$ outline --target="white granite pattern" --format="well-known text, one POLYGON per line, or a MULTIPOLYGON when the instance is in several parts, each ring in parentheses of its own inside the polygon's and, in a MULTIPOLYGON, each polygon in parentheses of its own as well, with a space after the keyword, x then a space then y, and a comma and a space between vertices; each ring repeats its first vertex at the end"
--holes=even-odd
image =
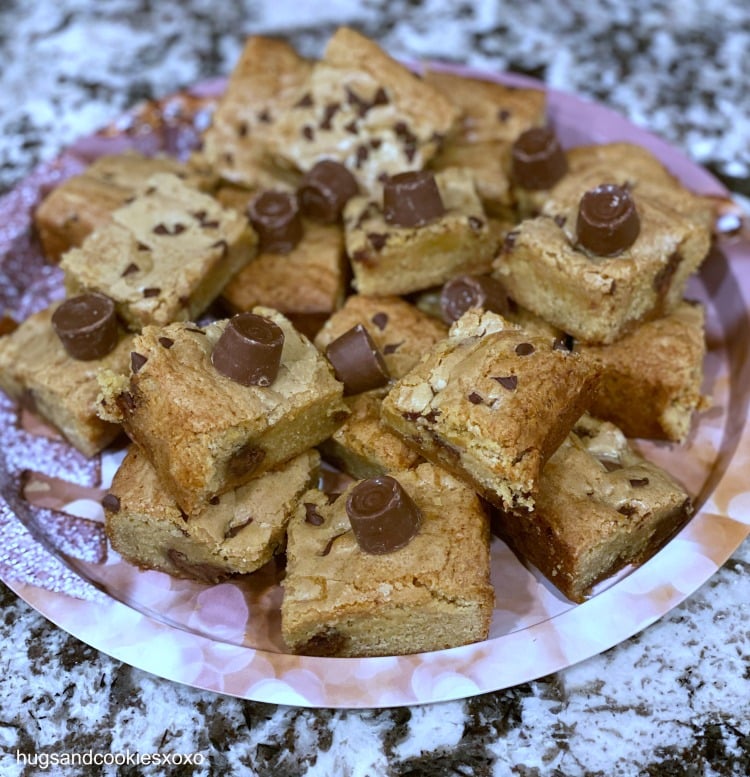
MULTIPOLYGON (((747 540, 721 570, 686 602, 640 634, 601 655, 547 678, 462 701, 391 710, 347 711, 296 709, 246 701, 173 684, 106 657, 56 628, 0 584, 0 774, 214 775, 237 774, 286 776, 353 775, 593 776, 745 775, 750 772, 750 547, 747 540), (199 764, 42 770, 22 758, 91 750, 96 753, 154 752, 201 756, 199 764)), ((750 9, 744 0, 635 2, 544 0, 535 3, 381 0, 311 2, 179 0, 0 0, 0 192, 79 136, 112 120, 139 99, 166 94, 200 79, 228 73, 247 33, 284 34, 306 54, 317 55, 332 29, 340 23, 356 25, 398 56, 437 58, 536 75, 554 87, 583 94, 610 105, 684 149, 744 196, 750 193, 750 9)))

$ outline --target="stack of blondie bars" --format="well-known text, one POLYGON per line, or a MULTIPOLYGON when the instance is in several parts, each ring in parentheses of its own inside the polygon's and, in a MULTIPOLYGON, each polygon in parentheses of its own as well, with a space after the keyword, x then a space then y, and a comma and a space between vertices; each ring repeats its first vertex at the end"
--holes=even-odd
POLYGON ((703 407, 704 312, 685 297, 685 286, 709 252, 715 218, 711 201, 689 191, 646 150, 624 142, 563 149, 549 120, 544 91, 454 75, 433 67, 414 73, 353 29, 336 31, 319 61, 306 60, 283 41, 254 36, 248 42, 196 150, 187 161, 130 152, 102 158, 49 193, 35 211, 35 225, 47 257, 64 271, 64 298, 0 337, 0 386, 22 406, 38 414, 87 456, 97 455, 125 432, 129 448, 103 502, 110 545, 134 565, 209 583, 252 573, 276 556, 284 565, 281 629, 290 651, 315 655, 391 655, 449 648, 488 637, 496 594, 490 580, 490 545, 493 532, 575 603, 624 566, 644 562, 689 519, 693 505, 682 484, 634 450, 633 437, 683 443, 703 407), (332 490, 325 471, 341 473, 332 490))

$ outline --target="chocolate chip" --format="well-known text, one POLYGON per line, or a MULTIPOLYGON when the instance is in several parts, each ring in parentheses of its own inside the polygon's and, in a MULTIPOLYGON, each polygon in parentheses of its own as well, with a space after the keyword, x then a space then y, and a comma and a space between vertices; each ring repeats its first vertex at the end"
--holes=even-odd
POLYGON ((101 504, 104 509, 112 513, 118 513, 121 508, 121 502, 119 498, 115 495, 111 493, 107 493, 101 500, 101 504))
POLYGON ((387 313, 381 311, 373 315, 371 319, 372 323, 381 331, 383 331, 387 325, 389 318, 387 313))
POLYGON ((403 227, 415 227, 424 225, 442 216, 445 212, 444 204, 433 173, 425 170, 403 172, 389 178, 383 188, 383 214, 387 223, 403 227))
POLYGON ((480 404, 484 401, 482 396, 476 392, 471 392, 467 397, 470 402, 475 405, 480 404))
POLYGON ((325 159, 318 162, 304 176, 298 190, 298 195, 301 208, 304 214, 315 220, 325 223, 333 223, 338 220, 347 201, 358 193, 358 184, 351 172, 342 164, 330 159, 325 159))
POLYGON ((558 227, 562 228, 565 224, 567 220, 566 215, 558 214, 553 217, 554 222, 558 227))
POLYGON ((324 557, 328 555, 331 551, 334 543, 341 537, 349 533, 347 530, 330 538, 324 548, 319 555, 324 557))
POLYGON ((132 415, 137 406, 135 399, 132 393, 128 392, 122 392, 116 397, 115 402, 121 413, 126 417, 132 415))
POLYGON ((293 193, 271 190, 265 190, 253 197, 247 207, 248 217, 259 238, 259 247, 261 251, 283 254, 290 252, 299 242, 303 235, 303 225, 297 198, 293 193))
POLYGON ((163 223, 158 223, 152 230, 153 233, 164 236, 175 236, 180 234, 186 230, 186 226, 180 223, 174 224, 171 228, 163 223))
POLYGON ((248 443, 232 456, 227 465, 227 472, 231 478, 243 478, 257 469, 265 457, 265 451, 259 448, 252 443, 248 443))
POLYGON ((437 419, 441 414, 441 410, 434 408, 427 413, 422 416, 428 423, 434 424, 437 420, 437 419))
POLYGON ((554 339, 552 346, 553 350, 558 350, 570 352, 574 350, 575 342, 573 336, 566 334, 554 339))
POLYGON ((604 467, 607 472, 611 472, 619 470, 623 468, 623 467, 619 460, 608 458, 599 458, 600 461, 604 467))
POLYGON ((295 103, 294 108, 301 108, 312 107, 314 104, 313 98, 311 93, 307 92, 295 103))
POLYGON ((164 347, 164 348, 169 349, 174 345, 174 340, 164 336, 158 338, 158 343, 164 347))
POLYGON ((636 513, 637 513, 637 507, 631 504, 625 504, 618 507, 617 512, 623 515, 628 517, 636 513))
POLYGON ((143 252, 152 250, 150 246, 138 240, 137 245, 137 250, 143 252))
POLYGON ((246 121, 241 121, 237 127, 237 133, 239 137, 243 138, 247 136, 249 131, 248 125, 246 121))
POLYGON ((213 496, 208 500, 210 505, 216 506, 216 505, 220 504, 220 497, 215 495, 216 496, 213 496))
POLYGON ((506 389, 510 391, 516 390, 518 383, 518 377, 515 375, 511 375, 507 376, 494 376, 491 378, 497 382, 506 389))
POLYGON ((383 87, 379 87, 376 93, 371 102, 371 105, 374 106, 387 105, 390 101, 386 92, 383 87))
POLYGON ((252 516, 248 516, 242 521, 234 524, 228 527, 224 534, 224 539, 231 539, 235 537, 243 529, 252 523, 254 519, 252 516))
POLYGON ((356 121, 352 119, 352 121, 346 124, 344 128, 348 133, 353 134, 358 134, 358 129, 356 121))
POLYGON ((656 274, 653 281, 653 288, 660 296, 664 296, 669 291, 674 275, 682 260, 682 255, 678 252, 673 252, 669 257, 666 263, 656 274))
POLYGON ((138 272, 140 268, 134 263, 130 263, 121 274, 121 277, 125 277, 131 274, 138 272))
POLYGON ((355 167, 360 170, 362 166, 369 156, 369 148, 363 145, 357 147, 356 152, 355 167))
POLYGON ((340 103, 335 102, 325 106, 323 118, 319 126, 321 130, 330 130, 332 125, 332 120, 335 115, 340 109, 340 103))
POLYGON ((387 242, 388 238, 388 234, 376 233, 368 233, 367 236, 368 240, 372 246, 375 251, 381 251, 387 242))
POLYGON ((599 256, 614 256, 629 248, 636 240, 640 232, 640 219, 630 192, 624 187, 612 184, 604 184, 585 192, 580 201, 576 226, 578 243, 587 250, 599 256))
POLYGON ((535 347, 530 343, 524 342, 517 345, 514 350, 517 355, 522 356, 526 356, 530 355, 535 352, 535 347))
POLYGON ((510 230, 506 235, 503 242, 503 250, 507 252, 511 250, 515 245, 517 236, 520 233, 516 230, 510 230))
POLYGON ((226 240, 220 239, 212 244, 210 248, 220 248, 223 258, 227 256, 229 252, 229 246, 226 240))
POLYGON ((389 355, 395 353, 404 342, 405 341, 401 341, 396 343, 385 344, 383 351, 384 355, 389 355))
POLYGON ((324 523, 324 519, 318 511, 317 506, 313 503, 307 502, 304 503, 305 513, 305 521, 310 524, 318 527, 324 523))
POLYGON ((271 123, 272 119, 269 109, 264 109, 257 114, 257 120, 262 123, 271 123))
POLYGON ((649 483, 649 479, 646 477, 642 478, 634 478, 629 480, 630 485, 635 488, 647 486, 649 483))
POLYGON ((567 172, 568 166, 566 156, 553 130, 548 127, 535 127, 523 132, 514 143, 512 147, 512 177, 519 186, 531 190, 540 190, 549 189, 567 172))
POLYGON ((418 532, 421 524, 421 512, 410 496, 396 479, 386 474, 361 481, 352 490, 347 498, 346 509, 356 541, 363 552, 373 554, 384 554, 400 549, 410 542, 418 532))
POLYGON ((313 141, 315 134, 314 130, 310 125, 305 125, 302 130, 302 135, 309 141, 313 141))
POLYGON ((477 308, 505 315, 510 311, 506 289, 500 281, 488 275, 472 275, 464 274, 456 277, 445 283, 441 291, 440 300, 441 313, 444 321, 450 325, 471 308, 477 308))
POLYGON ((143 293, 144 298, 152 298, 157 296, 161 293, 161 289, 158 287, 150 287, 144 289, 142 293, 143 293))
POLYGON ((507 122, 510 118, 512 114, 509 110, 504 108, 500 108, 497 113, 497 117, 499 121, 503 123, 507 122))
POLYGON ((336 376, 344 385, 344 395, 357 394, 386 385, 391 377, 381 354, 364 326, 357 324, 328 345, 326 349, 326 356, 333 367, 336 376))
POLYGON ((280 366, 284 342, 284 334, 281 328, 270 319, 251 313, 240 313, 228 321, 224 330, 214 346, 211 356, 211 361, 217 371, 241 385, 268 387, 276 380, 280 366))
POLYGON ((119 334, 114 302, 108 296, 94 292, 89 292, 67 299, 56 308, 51 319, 51 325, 68 355, 77 360, 88 361, 102 358, 111 352, 117 345, 119 334))
POLYGON ((145 365, 148 360, 147 357, 137 352, 133 351, 130 355, 131 359, 131 371, 135 373, 139 372, 141 368, 145 365))
POLYGON ((218 566, 203 562, 190 562, 185 554, 172 548, 166 550, 166 555, 169 560, 182 574, 190 578, 196 579, 206 583, 215 583, 229 576, 229 571, 218 566))

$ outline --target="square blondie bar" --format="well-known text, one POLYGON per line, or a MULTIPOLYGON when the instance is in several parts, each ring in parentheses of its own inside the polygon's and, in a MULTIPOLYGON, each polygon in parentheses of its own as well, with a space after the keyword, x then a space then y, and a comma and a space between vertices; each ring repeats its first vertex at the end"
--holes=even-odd
POLYGON ((331 503, 325 493, 315 489, 306 494, 288 526, 287 564, 281 611, 283 639, 294 652, 309 655, 340 656, 396 655, 443 649, 482 640, 487 636, 494 603, 494 592, 489 579, 489 523, 479 499, 470 488, 438 467, 425 463, 413 470, 393 474, 421 512, 421 526, 416 534, 403 548, 378 555, 363 551, 354 537, 345 505, 351 488, 331 503))
POLYGON ((330 365, 309 340, 296 331, 286 318, 272 309, 257 308, 252 312, 271 320, 283 331, 284 341, 278 375, 270 386, 243 385, 219 372, 211 363, 212 350, 227 326, 227 319, 199 327, 192 323, 176 323, 163 327, 146 327, 133 343, 134 361, 129 375, 106 374, 101 377, 103 417, 121 421, 127 434, 142 448, 168 492, 188 515, 201 511, 213 498, 286 461, 327 439, 349 413, 342 399, 343 385, 336 380, 330 365))

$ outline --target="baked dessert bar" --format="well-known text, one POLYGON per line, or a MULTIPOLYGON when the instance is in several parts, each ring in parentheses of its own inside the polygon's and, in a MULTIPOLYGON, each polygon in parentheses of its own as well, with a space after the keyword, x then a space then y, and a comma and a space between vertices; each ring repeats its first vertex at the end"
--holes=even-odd
POLYGON ((471 170, 478 193, 488 214, 507 219, 515 216, 515 206, 510 179, 512 144, 523 132, 533 127, 545 125, 546 117, 546 94, 541 90, 515 88, 491 81, 461 76, 429 69, 424 74, 424 80, 438 89, 461 109, 461 117, 457 131, 452 134, 430 164, 433 169, 440 170, 450 167, 463 167, 471 170))
POLYGON ((13 332, 0 337, 0 387, 10 397, 36 413, 53 426, 78 450, 88 456, 93 456, 112 442, 122 431, 119 424, 100 419, 97 414, 97 398, 99 391, 96 374, 102 369, 127 371, 132 345, 132 336, 120 329, 114 349, 100 357, 83 360, 71 355, 53 329, 52 318, 61 303, 56 303, 23 321, 13 332))
POLYGON ((395 296, 371 296, 360 294, 351 294, 346 300, 343 306, 328 318, 313 342, 324 353, 328 345, 356 325, 364 326, 382 354, 390 375, 394 379, 400 378, 415 366, 425 353, 446 336, 448 330, 444 324, 418 309, 402 298, 395 296))
POLYGON ((453 324, 448 337, 436 345, 425 358, 393 387, 383 401, 382 416, 385 422, 428 459, 463 478, 490 502, 511 509, 533 507, 542 467, 589 405, 598 381, 598 369, 582 355, 570 352, 559 340, 525 331, 505 321, 501 316, 472 308, 453 324))
POLYGON ((278 164, 307 173, 320 159, 332 159, 345 165, 356 177, 364 193, 378 192, 382 178, 409 170, 420 170, 435 155, 444 137, 453 129, 459 114, 458 109, 435 88, 423 81, 387 54, 374 42, 354 30, 344 27, 337 30, 329 41, 322 59, 314 64, 310 78, 298 91, 294 104, 280 116, 270 143, 273 156, 278 164))
POLYGON ((132 445, 115 475, 108 494, 104 497, 106 533, 114 550, 128 561, 142 568, 160 570, 176 577, 196 579, 208 583, 216 583, 232 575, 253 573, 284 548, 287 524, 301 496, 315 484, 320 456, 313 450, 305 452, 282 465, 217 498, 197 514, 188 515, 181 510, 161 484, 153 467, 138 446, 132 445))
MULTIPOLYGON (((343 231, 339 225, 320 223, 310 219, 302 219, 302 236, 298 243, 286 253, 261 250, 254 260, 237 273, 227 284, 222 293, 222 299, 232 312, 245 312, 258 305, 273 308, 284 314, 305 334, 316 332, 326 319, 343 304, 347 292, 350 270, 344 247, 343 231)), ((247 191, 225 191, 217 194, 219 201, 244 213, 251 196, 247 191)))
POLYGON ((597 583, 610 577, 626 565, 642 563, 679 530, 693 512, 690 498, 681 485, 656 465, 647 461, 635 452, 617 426, 584 415, 544 467, 532 514, 500 512, 494 517, 493 528, 523 560, 537 567, 565 596, 576 602, 584 601, 597 583))
POLYGON ((195 155, 200 164, 204 164, 215 170, 222 180, 251 189, 285 185, 294 188, 298 176, 275 166, 267 153, 268 144, 278 130, 279 119, 294 102, 300 86, 308 82, 313 64, 300 56, 289 44, 281 40, 254 35, 248 39, 212 117, 211 124, 202 135, 202 150, 195 155))
POLYGON ((282 636, 291 650, 300 654, 334 656, 365 656, 405 654, 442 649, 486 639, 494 604, 494 594, 489 578, 489 521, 477 496, 469 487, 439 468, 426 463, 411 471, 394 473, 393 477, 420 514, 415 533, 398 549, 371 548, 372 537, 357 538, 347 506, 356 487, 373 482, 361 480, 330 504, 326 494, 314 489, 306 494, 288 526, 287 565, 281 611, 282 636))
POLYGON ((688 277, 696 271, 708 251, 710 236, 699 221, 685 217, 658 199, 614 185, 607 184, 586 190, 587 184, 569 193, 563 209, 561 200, 556 200, 557 216, 544 215, 522 221, 508 236, 494 266, 494 274, 504 283, 514 301, 583 342, 598 344, 610 344, 643 321, 663 316, 672 311, 682 298, 688 277), (640 223, 637 237, 625 247, 587 249, 581 242, 581 205, 590 195, 606 197, 619 204, 627 200, 640 223))
POLYGON ((233 210, 222 208, 214 198, 194 189, 172 174, 158 174, 149 178, 143 189, 127 204, 113 212, 111 221, 88 236, 80 247, 67 252, 59 263, 65 273, 66 291, 70 296, 85 291, 103 291, 115 300, 118 314, 128 328, 137 331, 147 325, 162 325, 178 320, 195 320, 219 294, 227 281, 255 256, 256 235, 245 218, 233 210))
POLYGON ((33 221, 47 259, 56 262, 69 249, 80 245, 89 234, 110 221, 112 212, 126 204, 151 176, 157 173, 173 173, 189 185, 210 193, 215 185, 215 176, 206 170, 199 170, 168 156, 148 157, 134 150, 120 154, 103 156, 94 161, 80 174, 72 177, 56 186, 41 202, 34 212, 33 221))
POLYGON ((703 364, 706 351, 703 307, 697 302, 682 301, 670 315, 643 324, 611 345, 601 346, 575 344, 574 350, 579 351, 597 363, 601 369, 600 389, 593 399, 590 409, 592 415, 616 424, 627 437, 659 439, 684 443, 691 429, 694 413, 708 408, 708 399, 702 394, 703 364))
POLYGON ((347 252, 351 260, 354 287, 360 294, 377 295, 407 294, 441 284, 454 275, 465 272, 487 272, 490 268, 499 243, 496 232, 491 228, 469 171, 452 167, 434 174, 443 210, 414 226, 404 225, 390 221, 383 201, 375 197, 358 196, 349 200, 344 210, 344 224, 347 252))
POLYGON ((217 368, 218 356, 223 371, 234 364, 268 367, 262 346, 260 356, 246 356, 242 328, 237 320, 245 314, 199 327, 192 323, 177 322, 163 327, 147 327, 135 338, 130 375, 101 375, 102 397, 101 415, 110 420, 121 421, 127 434, 140 446, 157 472, 161 483, 189 516, 202 510, 213 498, 286 461, 325 440, 349 413, 342 399, 343 387, 333 376, 332 368, 311 342, 296 331, 284 316, 268 308, 255 308, 250 322, 255 336, 260 326, 261 345, 270 341, 266 334, 280 332, 282 344, 275 349, 277 375, 248 386, 217 368))

